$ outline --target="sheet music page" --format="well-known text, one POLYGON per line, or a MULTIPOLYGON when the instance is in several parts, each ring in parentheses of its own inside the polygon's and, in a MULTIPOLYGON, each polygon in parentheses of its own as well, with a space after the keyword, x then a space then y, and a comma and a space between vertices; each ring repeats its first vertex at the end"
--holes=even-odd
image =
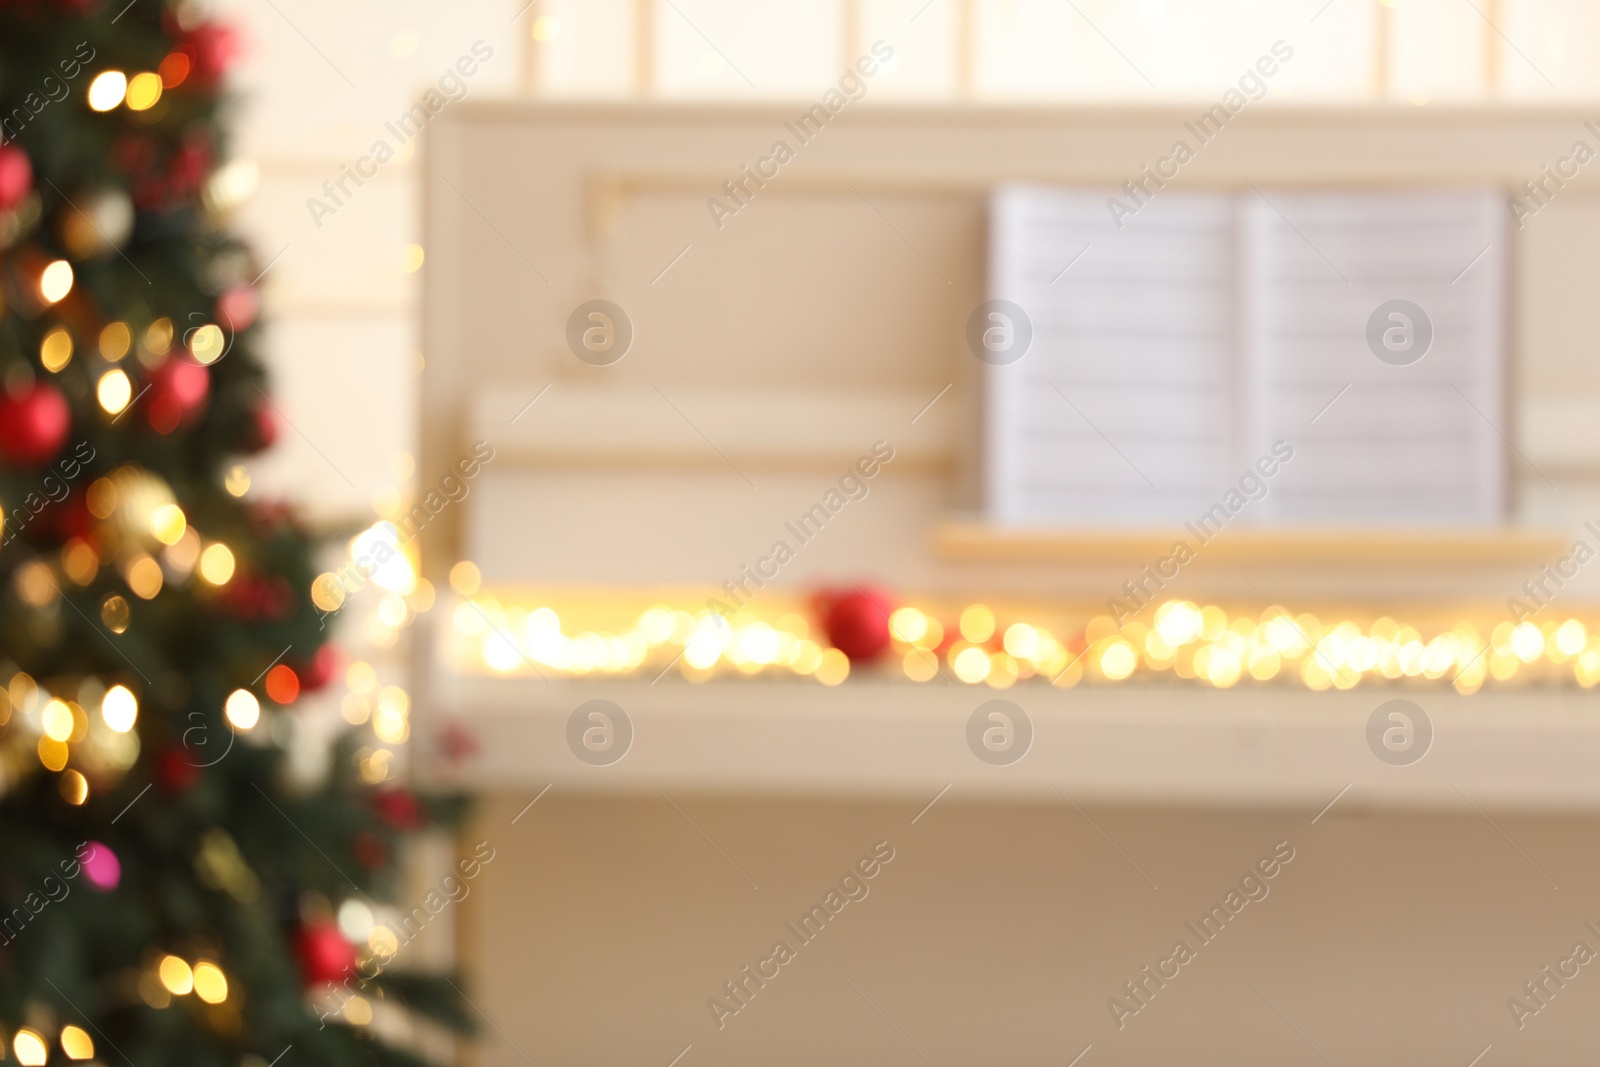
MULTIPOLYGON (((1020 360, 986 367, 986 493, 989 518, 1002 524, 1140 526, 1180 522, 1202 511, 1237 474, 1235 460, 1235 204, 1232 196, 1163 191, 1117 229, 1105 204, 1112 191, 1009 186, 996 190, 991 205, 989 296, 1021 307, 1031 327, 1032 339, 1020 360)), ((1007 323, 990 320, 1002 333, 1007 323)))
POLYGON ((1240 194, 1244 367, 1257 453, 1284 439, 1295 449, 1259 506, 1276 523, 1326 525, 1400 525, 1489 524, 1504 521, 1507 417, 1504 396, 1507 237, 1505 197, 1486 190, 1412 190, 1364 193, 1304 193, 1267 189, 1240 194))

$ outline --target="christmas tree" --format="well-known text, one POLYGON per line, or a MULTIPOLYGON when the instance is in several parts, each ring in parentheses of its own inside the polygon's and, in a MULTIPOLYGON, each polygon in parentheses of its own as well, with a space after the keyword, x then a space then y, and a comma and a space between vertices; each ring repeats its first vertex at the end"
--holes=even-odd
POLYGON ((256 289, 262 266, 223 225, 242 172, 227 166, 221 83, 234 48, 231 34, 186 0, 0 0, 0 657, 0 1057, 27 1066, 78 1059, 152 1067, 187 1065, 414 1064, 418 1020, 463 1029, 462 999, 451 980, 405 970, 400 936, 374 920, 374 908, 397 893, 396 850, 408 833, 454 809, 358 772, 355 737, 337 745, 326 774, 310 785, 286 773, 300 696, 340 672, 313 597, 313 542, 288 508, 254 501, 239 457, 270 445, 275 425, 260 360, 256 289))

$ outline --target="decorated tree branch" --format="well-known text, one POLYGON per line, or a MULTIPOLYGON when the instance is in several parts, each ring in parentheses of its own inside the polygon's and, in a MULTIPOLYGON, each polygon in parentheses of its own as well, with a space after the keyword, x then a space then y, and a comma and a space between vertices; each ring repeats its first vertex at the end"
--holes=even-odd
POLYGON ((396 866, 403 839, 458 807, 358 773, 355 737, 336 745, 329 772, 311 784, 287 773, 304 697, 342 673, 311 598, 314 540, 287 506, 254 499, 240 457, 271 445, 276 421, 261 363, 257 257, 225 228, 241 173, 227 166, 224 81, 235 38, 191 4, 158 0, 0 0, 0 683, 0 1034, 5 1057, 27 1067, 78 1060, 143 1067, 417 1063, 415 1019, 460 1029, 467 1023, 455 983, 405 967, 403 940, 377 920, 400 889, 396 866))

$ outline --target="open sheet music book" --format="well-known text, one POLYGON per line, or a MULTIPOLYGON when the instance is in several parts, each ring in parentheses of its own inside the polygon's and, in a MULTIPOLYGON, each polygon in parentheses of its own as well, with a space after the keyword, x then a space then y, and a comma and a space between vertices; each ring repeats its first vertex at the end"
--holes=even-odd
POLYGON ((1252 470, 1238 519, 1257 524, 1426 525, 1499 523, 1505 514, 1505 338, 1506 210, 1503 197, 1485 189, 1330 193, 1251 189, 1237 194, 1163 192, 1117 229, 1106 207, 1106 192, 1009 185, 995 192, 991 212, 989 297, 1017 304, 1031 320, 1032 340, 1022 359, 986 368, 986 505, 990 519, 1008 524, 1138 526, 1184 522, 1211 509, 1252 470))

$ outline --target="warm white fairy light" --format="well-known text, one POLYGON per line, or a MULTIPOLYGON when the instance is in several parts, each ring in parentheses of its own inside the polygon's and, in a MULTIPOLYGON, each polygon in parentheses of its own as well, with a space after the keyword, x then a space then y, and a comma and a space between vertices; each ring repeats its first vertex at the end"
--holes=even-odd
POLYGON ((96 389, 97 399, 101 407, 107 414, 114 415, 120 414, 128 405, 132 397, 132 385, 128 376, 121 368, 113 368, 100 377, 96 389))
MULTIPOLYGON (((1468 623, 1430 634, 1386 616, 1365 624, 1348 619, 1325 623, 1311 613, 1291 614, 1279 608, 1233 615, 1219 606, 1172 600, 1120 625, 1104 615, 1055 629, 1036 619, 1019 619, 985 603, 952 610, 904 605, 888 615, 890 650, 870 670, 924 683, 940 677, 1001 690, 1017 684, 1114 684, 1167 675, 1216 688, 1255 684, 1295 684, 1314 690, 1344 690, 1363 684, 1398 683, 1446 685, 1469 694, 1488 684, 1566 672, 1584 688, 1600 684, 1600 637, 1579 619, 1499 623, 1487 637, 1468 623)), ((451 612, 454 649, 466 665, 500 674, 656 677, 670 671, 694 683, 718 677, 790 675, 837 685, 854 672, 842 652, 810 637, 811 627, 800 614, 719 613, 652 604, 619 629, 569 629, 559 610, 483 589, 469 599, 458 599, 451 612)))
POLYGON ((239 689, 232 692, 225 702, 225 717, 233 728, 244 733, 250 730, 259 722, 260 706, 256 697, 247 690, 239 689))
POLYGON ((48 1060, 48 1048, 39 1034, 28 1028, 18 1029, 13 1038, 13 1051, 19 1063, 24 1067, 42 1067, 48 1060))
POLYGON ((393 522, 383 521, 375 524, 353 538, 350 544, 350 557, 372 583, 389 592, 404 595, 413 591, 417 584, 417 573, 404 548, 406 540, 393 522))
POLYGON ((119 733, 127 733, 134 725, 137 719, 138 707, 137 699, 127 687, 119 684, 111 687, 103 696, 100 709, 103 720, 112 731, 119 733))
POLYGON ((127 93, 128 79, 122 71, 108 70, 97 75, 90 83, 87 94, 87 101, 92 110, 100 112, 109 111, 122 103, 127 93))
POLYGON ((39 292, 46 303, 54 304, 65 298, 71 291, 74 280, 74 273, 70 264, 65 260, 55 260, 48 264, 41 273, 39 281, 39 292))

